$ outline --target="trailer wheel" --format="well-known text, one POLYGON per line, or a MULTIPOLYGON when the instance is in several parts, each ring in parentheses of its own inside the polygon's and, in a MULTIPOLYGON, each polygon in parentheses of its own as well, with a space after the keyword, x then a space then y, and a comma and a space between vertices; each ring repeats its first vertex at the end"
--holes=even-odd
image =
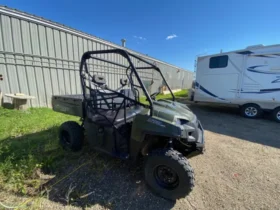
POLYGON ((175 150, 171 149, 159 149, 153 151, 146 157, 145 162, 145 179, 147 184, 151 189, 154 193, 164 198, 171 200, 175 200, 187 196, 192 190, 194 186, 194 172, 190 165, 188 161, 182 154, 175 150))
POLYGON ((59 135, 59 141, 62 147, 67 150, 69 149, 73 151, 77 151, 81 149, 82 148, 84 135, 83 134, 83 129, 77 122, 71 121, 67 121, 60 126, 59 135))
POLYGON ((279 107, 275 109, 272 113, 273 118, 275 121, 280 123, 280 107, 279 107))
POLYGON ((246 104, 241 107, 241 115, 247 118, 249 118, 253 119, 257 118, 261 116, 263 112, 261 108, 256 104, 246 104))

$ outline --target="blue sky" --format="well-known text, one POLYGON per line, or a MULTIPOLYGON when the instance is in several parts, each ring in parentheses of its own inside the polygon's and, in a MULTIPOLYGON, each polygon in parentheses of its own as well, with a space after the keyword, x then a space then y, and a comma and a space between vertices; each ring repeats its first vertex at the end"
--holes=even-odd
POLYGON ((229 1, 221 0, 148 0, 135 1, 131 0, 110 0, 72 1, 50 0, 46 1, 40 0, 35 1, 27 0, 0 0, 0 4, 52 20, 96 36, 115 43, 120 44, 120 39, 124 37, 127 41, 127 47, 137 51, 170 63, 190 70, 194 70, 194 61, 197 55, 217 53, 222 49, 226 51, 240 49, 244 48, 249 45, 262 44, 268 45, 280 43, 280 16, 279 12, 280 4, 280 0, 269 0, 265 1, 251 0, 242 1, 240 0, 229 1))

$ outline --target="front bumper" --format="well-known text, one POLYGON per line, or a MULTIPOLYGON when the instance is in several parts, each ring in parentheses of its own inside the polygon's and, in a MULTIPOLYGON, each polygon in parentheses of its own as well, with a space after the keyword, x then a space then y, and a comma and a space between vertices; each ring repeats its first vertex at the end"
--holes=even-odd
POLYGON ((196 147, 199 152, 202 153, 203 153, 205 149, 204 138, 204 130, 199 120, 197 120, 198 128, 198 138, 196 143, 196 147))
POLYGON ((192 150, 188 149, 189 153, 188 157, 192 157, 201 154, 203 154, 205 150, 205 147, 204 130, 199 120, 195 116, 194 120, 191 121, 184 125, 184 129, 182 135, 182 141, 190 145, 193 145, 191 146, 192 150))

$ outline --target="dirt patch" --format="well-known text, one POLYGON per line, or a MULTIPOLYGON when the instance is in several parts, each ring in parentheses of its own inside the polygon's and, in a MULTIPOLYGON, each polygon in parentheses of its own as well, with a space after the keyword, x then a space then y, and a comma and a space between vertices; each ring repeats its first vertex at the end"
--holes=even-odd
POLYGON ((193 192, 188 198, 197 209, 278 209, 280 205, 279 194, 280 196, 280 151, 279 124, 272 122, 267 119, 252 120, 243 118, 238 115, 238 110, 227 108, 218 108, 203 106, 190 106, 200 119, 205 129, 206 145, 207 150, 205 155, 196 157, 191 159, 191 163, 195 169, 196 175, 196 186, 193 192))
POLYGON ((278 209, 280 205, 280 137, 279 124, 265 119, 251 120, 240 117, 235 109, 217 108, 193 105, 189 107, 196 113, 205 128, 206 154, 192 158, 190 162, 195 171, 196 185, 192 193, 187 197, 176 202, 171 202, 155 196, 147 188, 143 179, 141 167, 130 167, 127 163, 104 156, 99 155, 95 157, 96 153, 87 152, 78 159, 66 161, 64 167, 60 169, 56 176, 45 185, 45 194, 33 198, 10 195, 4 192, 0 192, 0 201, 11 205, 25 201, 35 209, 43 208, 62 209, 79 209, 83 208, 94 209, 209 209, 278 209))

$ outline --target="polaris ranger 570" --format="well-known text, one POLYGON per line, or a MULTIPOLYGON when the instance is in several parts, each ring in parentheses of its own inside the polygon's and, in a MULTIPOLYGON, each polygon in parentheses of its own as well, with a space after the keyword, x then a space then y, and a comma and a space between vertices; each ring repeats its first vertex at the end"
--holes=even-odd
POLYGON ((174 200, 186 196, 194 188, 194 173, 187 158, 202 153, 204 148, 203 129, 196 115, 184 104, 176 102, 175 98, 160 69, 156 65, 149 62, 140 57, 121 49, 90 51, 83 54, 80 65, 80 79, 83 95, 69 95, 53 96, 52 102, 53 110, 81 117, 81 125, 75 122, 66 122, 61 125, 59 135, 61 146, 75 151, 81 149, 85 138, 92 148, 119 158, 135 161, 139 158, 144 157, 144 169, 145 179, 149 187, 157 194, 165 198, 174 200), (166 86, 172 95, 172 100, 156 100, 156 96, 160 93, 159 87, 166 86), (149 95, 148 91, 156 91, 149 95))

